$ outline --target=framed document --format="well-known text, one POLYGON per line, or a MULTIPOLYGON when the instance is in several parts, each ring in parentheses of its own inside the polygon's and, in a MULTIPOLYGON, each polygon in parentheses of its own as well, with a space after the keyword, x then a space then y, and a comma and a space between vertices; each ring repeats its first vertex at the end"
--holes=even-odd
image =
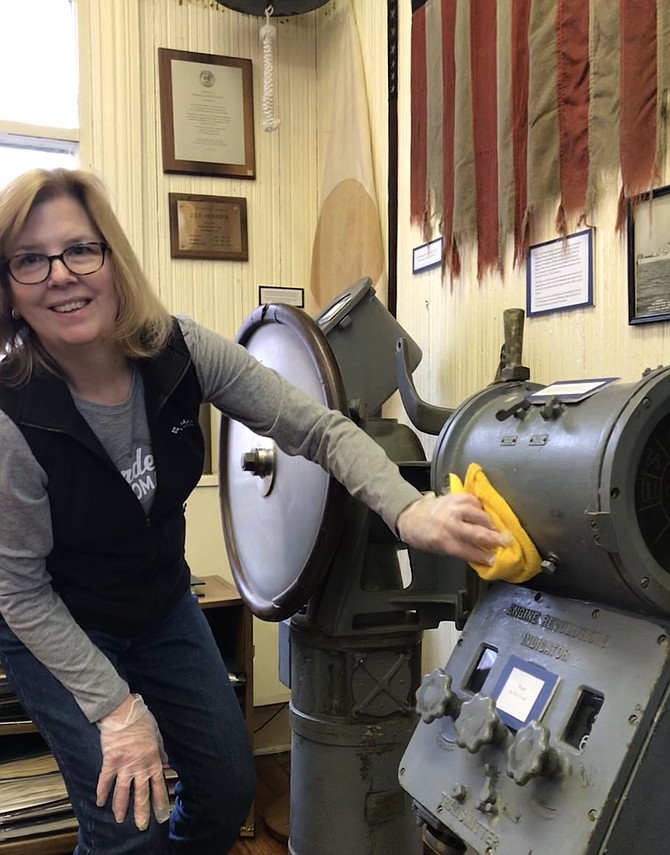
POLYGON ((635 324, 670 320, 670 186, 665 186, 635 199, 628 200, 627 236, 628 254, 628 286, 629 324, 635 324))
POLYGON ((171 257, 178 258, 217 260, 248 260, 248 243, 246 198, 169 193, 169 205, 171 257))
POLYGON ((221 56, 160 48, 158 54, 163 170, 167 173, 187 173, 255 179, 255 155, 253 113, 252 67, 251 59, 221 56))
POLYGON ((531 246, 528 253, 526 272, 527 312, 528 317, 589 306, 593 306, 593 229, 587 229, 570 235, 531 246))

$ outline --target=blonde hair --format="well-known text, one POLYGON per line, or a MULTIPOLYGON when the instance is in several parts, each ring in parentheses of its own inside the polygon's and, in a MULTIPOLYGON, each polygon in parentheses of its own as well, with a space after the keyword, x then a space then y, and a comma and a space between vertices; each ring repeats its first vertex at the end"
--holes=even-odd
POLYGON ((111 272, 118 303, 118 312, 113 337, 123 354, 130 358, 143 358, 155 355, 165 344, 170 332, 172 320, 144 275, 139 262, 112 208, 104 184, 92 173, 78 169, 57 168, 52 170, 36 169, 22 174, 0 191, 0 354, 6 353, 3 368, 3 378, 12 386, 26 383, 37 366, 60 373, 36 337, 22 319, 16 319, 12 314, 12 300, 7 263, 10 251, 35 205, 61 197, 71 197, 80 203, 109 249, 105 263, 111 265, 111 272))

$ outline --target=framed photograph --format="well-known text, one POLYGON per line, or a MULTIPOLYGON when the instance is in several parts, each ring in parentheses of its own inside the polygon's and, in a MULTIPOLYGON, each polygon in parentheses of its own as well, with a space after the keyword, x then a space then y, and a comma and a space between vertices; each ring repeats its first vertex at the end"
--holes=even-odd
POLYGON ((670 320, 670 185, 655 190, 643 196, 628 200, 627 234, 628 254, 628 286, 629 324, 635 324, 670 320))
POLYGON ((237 197, 169 193, 169 207, 171 258, 181 258, 215 260, 248 260, 248 243, 246 199, 237 197))
POLYGON ((251 59, 222 56, 159 48, 158 59, 163 169, 167 173, 186 173, 255 179, 255 153, 253 111, 252 66, 251 59))
POLYGON ((294 306, 300 308, 304 308, 304 289, 300 288, 261 285, 259 288, 259 305, 268 304, 276 304, 280 303, 294 306))
POLYGON ((569 310, 593 305, 593 229, 587 229, 570 235, 531 246, 528 253, 526 269, 527 313, 528 317, 538 316, 552 312, 569 310))

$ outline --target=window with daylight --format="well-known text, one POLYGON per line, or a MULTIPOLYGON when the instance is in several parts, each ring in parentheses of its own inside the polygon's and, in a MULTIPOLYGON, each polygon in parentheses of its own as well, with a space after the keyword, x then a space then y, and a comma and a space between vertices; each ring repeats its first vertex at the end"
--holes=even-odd
POLYGON ((75 7, 74 0, 0 0, 0 31, 3 35, 3 44, 0 53, 0 79, 4 82, 0 88, 0 187, 25 170, 37 167, 76 166, 79 135, 78 102, 78 64, 75 7))

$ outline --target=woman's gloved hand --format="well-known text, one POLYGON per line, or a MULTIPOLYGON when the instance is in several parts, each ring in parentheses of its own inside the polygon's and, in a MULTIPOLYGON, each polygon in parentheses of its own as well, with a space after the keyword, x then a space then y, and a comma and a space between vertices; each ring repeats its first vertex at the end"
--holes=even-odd
POLYGON ((133 808, 136 827, 142 831, 149 826, 151 807, 159 824, 169 819, 170 809, 168 795, 163 772, 163 762, 167 761, 162 740, 156 721, 140 695, 131 695, 132 701, 129 710, 126 702, 114 711, 97 722, 100 733, 103 761, 96 792, 96 803, 100 808, 105 804, 113 787, 112 809, 116 821, 120 823, 124 820, 129 806, 131 786, 133 793, 133 808))
POLYGON ((509 546, 510 533, 498 531, 476 497, 468 493, 455 493, 437 496, 433 493, 428 493, 402 511, 397 520, 397 530, 402 541, 412 547, 426 551, 452 555, 473 562, 490 566, 493 562, 497 548, 509 546))

